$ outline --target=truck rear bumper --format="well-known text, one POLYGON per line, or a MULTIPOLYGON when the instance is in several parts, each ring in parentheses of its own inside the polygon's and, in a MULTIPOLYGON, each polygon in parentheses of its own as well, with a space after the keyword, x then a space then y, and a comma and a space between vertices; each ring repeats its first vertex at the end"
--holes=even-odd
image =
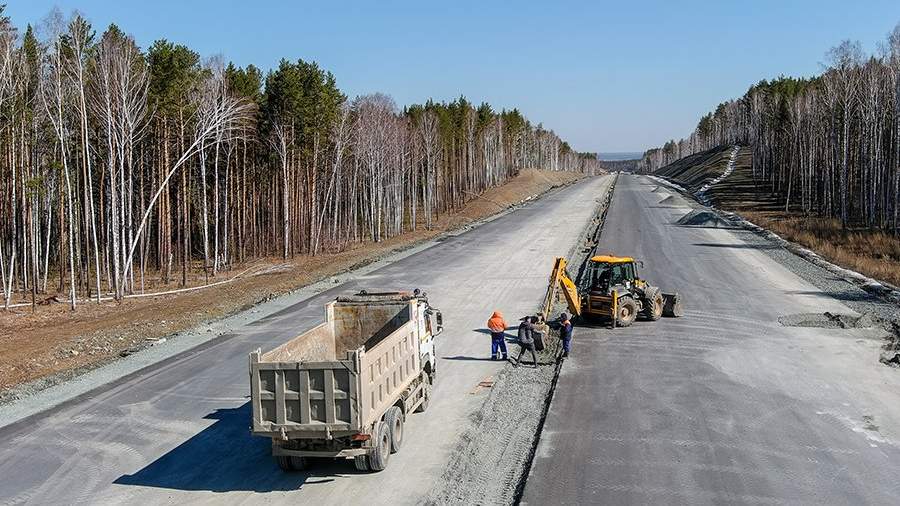
POLYGON ((326 458, 354 458, 355 456, 366 455, 370 452, 371 448, 350 448, 337 451, 321 451, 299 450, 286 449, 279 446, 273 446, 272 453, 275 456, 317 457, 326 458))

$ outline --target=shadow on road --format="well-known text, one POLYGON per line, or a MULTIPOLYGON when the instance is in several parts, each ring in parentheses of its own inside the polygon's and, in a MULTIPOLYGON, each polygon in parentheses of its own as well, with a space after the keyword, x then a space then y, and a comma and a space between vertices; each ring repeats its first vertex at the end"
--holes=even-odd
POLYGON ((204 418, 217 421, 172 450, 133 474, 122 475, 114 481, 115 484, 186 490, 201 490, 217 492, 240 491, 264 492, 297 490, 303 486, 334 481, 344 475, 358 474, 351 461, 324 459, 313 460, 310 470, 303 472, 287 473, 280 470, 271 455, 271 448, 269 439, 251 436, 249 429, 251 410, 249 402, 237 408, 220 409, 204 418))
POLYGON ((843 301, 859 302, 882 303, 889 305, 889 302, 885 302, 878 296, 874 294, 860 290, 855 289, 853 290, 833 290, 829 291, 825 290, 820 291, 814 290, 808 291, 798 290, 785 292, 786 294, 799 295, 806 295, 827 298, 832 298, 843 301))
POLYGON ((445 356, 440 358, 445 360, 462 361, 491 361, 491 357, 484 357, 462 356, 445 356))
POLYGON ((744 243, 738 244, 729 244, 707 243, 693 243, 692 246, 696 246, 716 248, 733 249, 747 249, 772 250, 781 249, 782 247, 776 244, 748 244, 744 243))

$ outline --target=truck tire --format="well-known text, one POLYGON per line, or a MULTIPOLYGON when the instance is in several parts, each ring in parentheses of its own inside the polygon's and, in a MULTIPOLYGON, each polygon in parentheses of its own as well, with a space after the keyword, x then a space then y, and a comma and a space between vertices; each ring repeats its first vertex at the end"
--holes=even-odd
POLYGON ((308 468, 308 461, 305 457, 289 456, 282 455, 280 456, 276 456, 276 460, 280 468, 285 472, 300 471, 304 470, 308 468))
POLYGON ((362 471, 369 471, 368 456, 364 455, 359 455, 354 457, 354 464, 357 470, 362 471))
POLYGON ((634 321, 637 315, 637 304, 634 299, 628 296, 619 298, 616 317, 616 325, 619 327, 629 327, 634 321))
POLYGON ((391 441, 389 428, 384 422, 380 422, 376 425, 374 442, 375 446, 373 450, 368 456, 368 466, 370 470, 376 472, 384 470, 387 466, 391 450, 391 441))
POLYGON ((404 425, 403 414, 399 407, 395 406, 389 408, 384 417, 384 423, 389 427, 391 446, 391 453, 397 453, 401 447, 403 438, 404 425))
POLYGON ((419 406, 415 410, 416 413, 421 413, 426 411, 428 407, 432 393, 432 384, 430 376, 426 376, 424 381, 425 381, 423 388, 423 399, 419 406))

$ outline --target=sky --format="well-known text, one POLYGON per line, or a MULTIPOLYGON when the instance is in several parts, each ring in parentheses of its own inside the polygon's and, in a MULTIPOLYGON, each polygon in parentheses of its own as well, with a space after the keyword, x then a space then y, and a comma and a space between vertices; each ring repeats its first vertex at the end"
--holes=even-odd
POLYGON ((349 97, 377 92, 390 94, 400 106, 427 100, 448 101, 462 95, 475 102, 488 101, 496 109, 517 107, 531 120, 557 132, 577 150, 610 152, 641 151, 690 134, 700 117, 722 101, 740 96, 756 81, 781 75, 810 76, 820 72, 827 50, 844 39, 857 40, 871 53, 900 20, 900 0, 884 1, 689 1, 523 1, 515 2, 455 0, 442 2, 410 1, 343 2, 192 0, 117 1, 107 0, 7 0, 6 13, 18 27, 39 23, 56 6, 66 15, 78 9, 100 32, 113 21, 145 49, 159 37, 186 45, 204 56, 222 54, 226 61, 270 69, 282 58, 312 60, 335 74, 339 86, 349 97))

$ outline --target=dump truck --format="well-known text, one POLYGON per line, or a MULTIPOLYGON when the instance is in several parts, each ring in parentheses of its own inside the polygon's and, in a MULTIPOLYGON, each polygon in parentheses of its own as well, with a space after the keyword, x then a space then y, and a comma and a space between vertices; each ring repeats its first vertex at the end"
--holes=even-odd
POLYGON ((250 354, 250 374, 253 435, 271 438, 272 454, 283 471, 302 470, 308 466, 310 457, 353 459, 356 468, 365 471, 381 471, 387 466, 390 455, 400 450, 403 440, 404 422, 411 413, 425 411, 431 398, 436 369, 434 338, 442 331, 442 314, 430 305, 425 293, 416 290, 411 292, 358 293, 337 298, 325 306, 325 322, 265 353, 258 349, 250 354))
POLYGON ((607 319, 613 327, 626 327, 631 325, 639 315, 648 321, 657 321, 661 316, 676 317, 684 315, 678 293, 664 293, 657 287, 638 276, 637 269, 640 262, 631 257, 624 257, 605 254, 591 257, 586 266, 586 270, 577 281, 568 273, 566 258, 556 257, 551 274, 541 316, 546 319, 558 290, 562 292, 570 310, 574 315, 586 318, 607 319))

